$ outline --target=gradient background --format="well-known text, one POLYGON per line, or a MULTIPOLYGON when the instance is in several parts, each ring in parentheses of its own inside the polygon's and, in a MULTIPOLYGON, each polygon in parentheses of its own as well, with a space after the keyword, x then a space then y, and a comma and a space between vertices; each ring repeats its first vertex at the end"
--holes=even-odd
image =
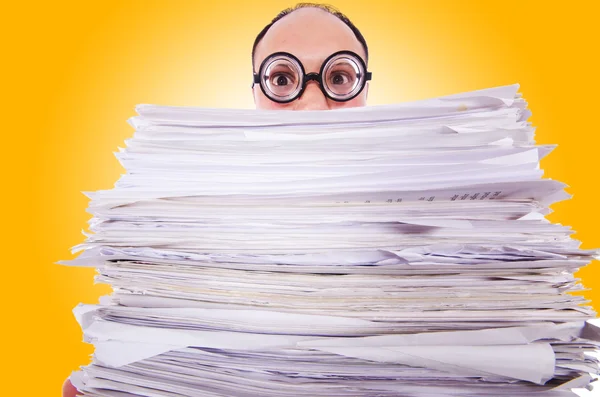
MULTIPOLYGON (((89 201, 79 192, 111 188, 123 170, 112 154, 134 132, 126 123, 138 103, 191 106, 252 108, 250 51, 255 35, 282 9, 295 3, 291 1, 150 1, 54 2, 50 4, 22 1, 3 6, 0 28, 5 57, 2 63, 3 119, 3 210, 6 261, 2 282, 2 321, 4 333, 3 378, 11 380, 0 395, 59 395, 61 384, 71 371, 88 363, 94 348, 82 342, 82 334, 70 311, 80 302, 96 303, 99 296, 109 292, 109 287, 93 284, 94 270, 55 266, 56 260, 71 259, 69 248, 81 242, 89 215, 85 210, 89 201)), ((560 145, 542 164, 547 176, 569 184, 573 199, 554 205, 550 220, 572 226, 586 249, 600 247, 596 202, 598 190, 598 105, 597 10, 576 1, 549 6, 542 2, 514 1, 330 1, 351 18, 364 34, 370 46, 370 67, 374 76, 369 92, 369 105, 408 101, 519 82, 532 111, 538 142, 560 145)), ((600 267, 596 261, 579 272, 594 307, 600 309, 600 267)))

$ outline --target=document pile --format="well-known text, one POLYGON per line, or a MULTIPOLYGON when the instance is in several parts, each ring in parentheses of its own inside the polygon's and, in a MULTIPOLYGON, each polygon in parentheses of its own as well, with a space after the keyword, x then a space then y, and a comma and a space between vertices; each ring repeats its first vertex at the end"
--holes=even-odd
POLYGON ((80 305, 74 309, 87 341, 95 346, 93 361, 70 378, 84 396, 210 397, 393 396, 571 396, 590 392, 599 369, 600 332, 595 313, 583 298, 571 292, 584 288, 572 274, 592 261, 599 252, 580 249, 569 227, 547 221, 551 203, 570 198, 563 183, 545 178, 538 164, 554 147, 536 144, 527 106, 516 84, 409 103, 339 110, 295 112, 189 108, 142 105, 130 121, 136 132, 117 156, 127 171, 111 190, 90 193, 90 235, 75 251, 82 253, 67 264, 98 267, 97 282, 110 284, 115 291, 95 305, 80 305))

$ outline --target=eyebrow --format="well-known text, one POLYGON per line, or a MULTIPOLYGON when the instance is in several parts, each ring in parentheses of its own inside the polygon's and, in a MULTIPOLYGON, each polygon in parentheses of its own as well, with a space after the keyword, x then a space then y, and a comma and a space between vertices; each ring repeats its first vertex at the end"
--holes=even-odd
MULTIPOLYGON (((362 60, 365 61, 363 56, 358 52, 344 48, 328 52, 322 56, 315 55, 314 53, 309 53, 308 55, 301 57, 297 55, 297 53, 287 50, 277 50, 272 52, 266 56, 259 62, 257 62, 255 66, 260 66, 260 64, 272 54, 276 52, 287 52, 297 57, 305 68, 307 64, 313 63, 317 64, 319 69, 324 61, 332 54, 339 51, 352 51, 359 55, 362 60)), ((306 70, 304 72, 308 73, 312 71, 306 70)), ((315 70, 316 73, 320 70, 315 70)))

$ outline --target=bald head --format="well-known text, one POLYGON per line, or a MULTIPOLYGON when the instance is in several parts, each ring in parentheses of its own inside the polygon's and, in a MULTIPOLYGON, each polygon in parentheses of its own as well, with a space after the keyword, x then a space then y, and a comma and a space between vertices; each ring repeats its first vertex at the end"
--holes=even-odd
POLYGON ((356 32, 341 19, 324 9, 317 7, 303 7, 290 12, 273 24, 256 44, 253 54, 253 64, 256 69, 263 58, 272 53, 263 54, 265 49, 279 48, 283 51, 294 53, 293 51, 307 53, 315 51, 321 47, 325 50, 329 48, 334 49, 328 55, 342 49, 352 50, 367 60, 366 44, 362 43, 358 40, 364 40, 357 29, 356 32))
MULTIPOLYGON (((364 40, 355 27, 356 31, 339 17, 326 10, 316 7, 303 7, 288 13, 270 26, 262 38, 258 37, 253 54, 253 63, 254 73, 258 72, 261 62, 270 55, 276 52, 288 52, 297 57, 303 65, 306 73, 318 73, 323 62, 332 54, 339 51, 346 50, 356 53, 366 62, 368 56, 366 46, 359 41, 359 37, 364 40)), ((366 105, 367 88, 355 98, 346 102, 337 102, 325 97, 315 81, 308 83, 303 95, 295 101, 285 104, 280 104, 272 101, 266 97, 256 84, 253 88, 256 108, 263 109, 314 110, 361 106, 366 105)))

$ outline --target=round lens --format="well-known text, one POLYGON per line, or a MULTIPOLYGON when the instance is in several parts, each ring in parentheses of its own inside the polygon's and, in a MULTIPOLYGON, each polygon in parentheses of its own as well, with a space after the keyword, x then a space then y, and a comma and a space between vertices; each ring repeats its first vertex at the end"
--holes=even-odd
POLYGON ((275 101, 287 101, 294 97, 301 91, 302 85, 302 78, 303 74, 302 69, 297 61, 283 55, 279 55, 270 59, 265 62, 261 72, 261 84, 265 90, 265 94, 275 101))
POLYGON ((333 99, 340 100, 347 100, 357 95, 363 88, 365 72, 363 63, 354 56, 350 54, 339 54, 328 61, 323 70, 323 77, 324 87, 327 92, 333 99))

